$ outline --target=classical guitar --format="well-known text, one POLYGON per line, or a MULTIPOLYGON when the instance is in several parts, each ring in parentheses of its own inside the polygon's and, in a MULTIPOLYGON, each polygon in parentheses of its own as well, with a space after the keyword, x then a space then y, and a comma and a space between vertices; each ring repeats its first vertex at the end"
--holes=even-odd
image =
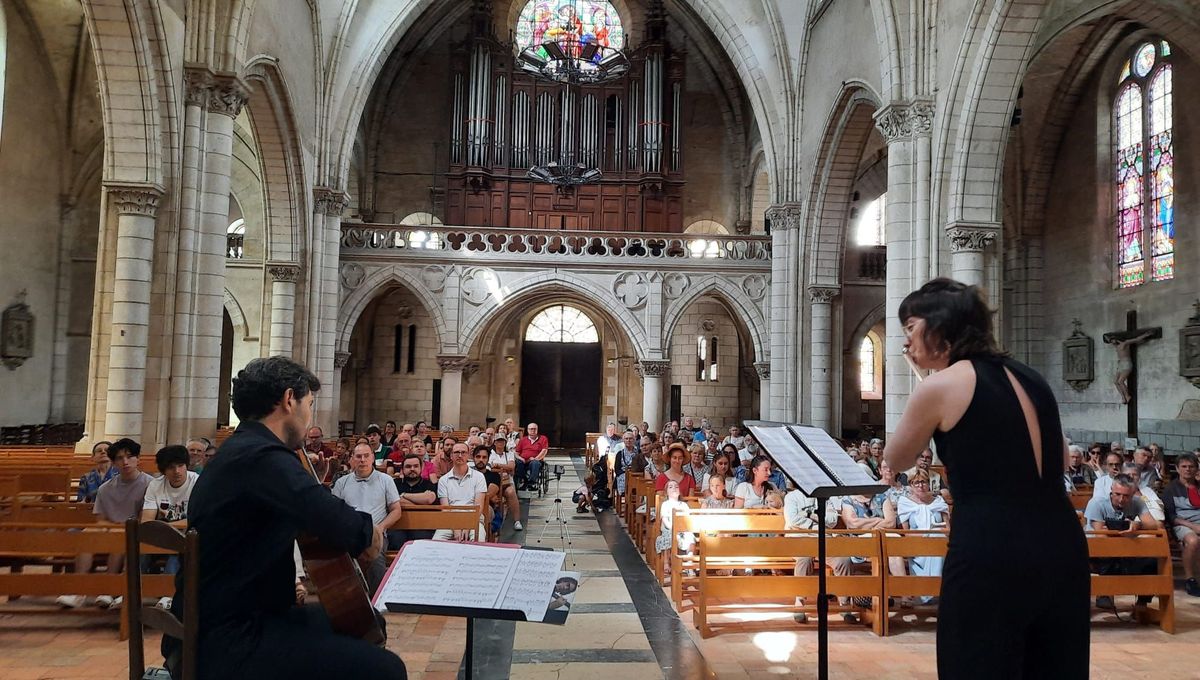
MULTIPOLYGON (((375 610, 371 604, 365 579, 358 563, 346 553, 329 548, 312 536, 302 535, 297 538, 306 572, 317 590, 319 601, 329 617, 332 629, 338 633, 380 645, 385 643, 386 637, 378 623, 375 610)), ((307 455, 302 450, 298 455, 306 470, 320 481, 307 455)))

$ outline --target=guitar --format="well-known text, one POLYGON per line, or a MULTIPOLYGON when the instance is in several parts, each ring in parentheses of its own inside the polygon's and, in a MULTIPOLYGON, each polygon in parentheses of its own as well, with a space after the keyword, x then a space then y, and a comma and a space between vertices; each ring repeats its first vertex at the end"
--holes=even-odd
MULTIPOLYGON (((360 639, 381 646, 386 642, 386 636, 379 625, 375 610, 370 601, 367 585, 359 563, 345 552, 332 549, 324 545, 315 537, 303 535, 297 539, 306 572, 318 592, 320 602, 330 620, 332 629, 337 633, 360 639)), ((297 455, 307 471, 320 481, 306 453, 302 451, 297 455)))

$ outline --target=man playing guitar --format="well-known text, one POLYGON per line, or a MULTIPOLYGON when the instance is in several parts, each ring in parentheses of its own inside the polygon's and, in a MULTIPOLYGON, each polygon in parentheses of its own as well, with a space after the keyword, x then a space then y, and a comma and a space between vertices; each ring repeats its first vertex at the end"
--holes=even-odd
MULTIPOLYGON (((299 533, 310 534, 326 548, 373 560, 384 546, 383 534, 375 528, 370 515, 356 511, 332 495, 303 466, 296 454, 312 421, 314 395, 321 385, 310 371, 283 356, 252 360, 233 380, 232 406, 241 423, 197 481, 189 504, 188 527, 199 533, 199 603, 184 602, 182 570, 177 577, 172 612, 181 618, 185 606, 199 606, 199 634, 198 675, 205 680, 236 678, 272 679, 341 678, 406 679, 406 667, 396 655, 369 642, 335 632, 321 604, 296 606, 293 547, 299 533)), ((165 636, 162 647, 170 668, 177 663, 181 642, 165 636)))

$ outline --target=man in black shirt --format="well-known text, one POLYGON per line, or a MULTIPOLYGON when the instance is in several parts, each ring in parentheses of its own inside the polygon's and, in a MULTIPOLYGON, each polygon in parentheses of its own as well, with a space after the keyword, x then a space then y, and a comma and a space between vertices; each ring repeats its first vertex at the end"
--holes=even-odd
MULTIPOLYGON (((184 602, 182 570, 177 577, 172 612, 181 619, 185 606, 199 606, 199 635, 198 676, 205 680, 236 678, 285 679, 361 677, 379 680, 406 679, 405 664, 390 652, 362 640, 334 633, 321 605, 295 606, 293 546, 299 532, 314 535, 328 547, 373 560, 382 548, 383 538, 368 514, 357 512, 335 497, 304 469, 296 454, 311 423, 314 395, 321 385, 308 370, 287 358, 273 357, 251 361, 233 380, 232 406, 241 423, 197 481, 189 503, 188 526, 199 533, 199 602, 184 602)), ((164 635, 162 648, 170 667, 176 667, 181 642, 164 635)))
MULTIPOLYGON (((437 502, 437 486, 421 476, 421 472, 424 462, 421 454, 409 453, 403 459, 400 466, 401 474, 395 478, 395 484, 400 496, 400 502, 403 507, 418 505, 429 506, 437 502)), ((419 530, 389 529, 387 533, 389 550, 399 550, 407 541, 416 540, 432 539, 434 530, 419 530)))
POLYGON ((503 522, 504 497, 501 493, 502 485, 502 480, 499 473, 488 469, 487 465, 491 449, 485 445, 477 445, 473 450, 473 460, 476 470, 484 475, 487 488, 486 500, 490 510, 488 514, 491 524, 491 531, 497 535, 503 522))

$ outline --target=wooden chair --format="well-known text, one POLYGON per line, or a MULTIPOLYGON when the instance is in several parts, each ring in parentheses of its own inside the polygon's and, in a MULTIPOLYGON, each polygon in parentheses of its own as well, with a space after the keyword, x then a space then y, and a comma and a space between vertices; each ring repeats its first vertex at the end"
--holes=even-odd
POLYGON ((143 625, 147 625, 163 633, 181 640, 183 645, 182 656, 178 661, 180 676, 175 680, 195 680, 198 632, 198 533, 193 529, 184 534, 168 523, 156 520, 143 523, 131 518, 125 524, 127 594, 125 609, 128 613, 130 680, 143 680, 147 675, 144 658, 143 625), (140 568, 142 543, 162 550, 179 554, 184 574, 184 600, 187 604, 182 622, 167 610, 142 603, 142 589, 140 568))

